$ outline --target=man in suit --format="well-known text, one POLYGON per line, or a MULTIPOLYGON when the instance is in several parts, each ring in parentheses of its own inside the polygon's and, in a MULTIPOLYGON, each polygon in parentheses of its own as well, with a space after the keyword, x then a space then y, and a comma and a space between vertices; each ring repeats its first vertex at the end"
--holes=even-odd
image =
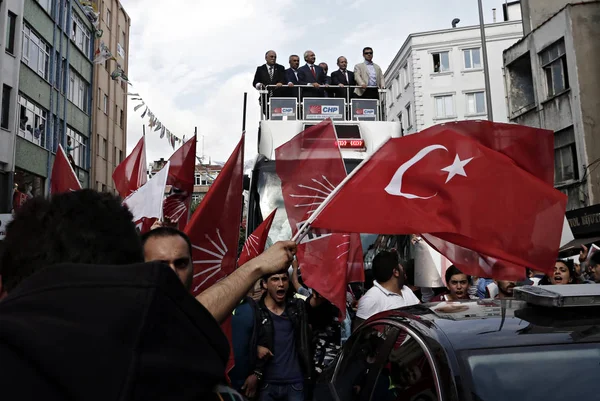
POLYGON ((291 88, 285 91, 287 97, 298 97, 298 89, 293 87, 299 84, 298 77, 298 70, 300 61, 299 56, 294 54, 295 55, 290 55, 289 59, 289 63, 290 67, 285 72, 285 79, 289 88, 291 88))
MULTIPOLYGON (((326 77, 326 85, 329 86, 332 84, 331 78, 328 74, 328 67, 327 63, 323 62, 322 62, 318 64, 323 70, 326 77)), ((335 95, 335 90, 331 88, 326 88, 324 89, 325 93, 325 97, 334 97, 335 95)))
POLYGON ((323 90, 319 88, 322 85, 326 85, 326 75, 321 67, 314 64, 316 59, 315 53, 308 49, 304 54, 304 59, 306 64, 298 69, 298 80, 301 85, 312 85, 315 89, 302 89, 302 98, 307 97, 323 97, 323 90))
POLYGON ((348 100, 352 97, 353 93, 348 93, 350 89, 344 89, 345 86, 352 86, 356 85, 355 77, 353 72, 347 70, 347 60, 344 56, 340 56, 337 60, 337 64, 339 68, 337 71, 332 72, 331 77, 331 84, 340 87, 336 92, 336 97, 346 98, 348 100))
POLYGON ((372 62, 373 56, 373 49, 369 47, 364 47, 363 52, 364 62, 356 65, 354 68, 354 74, 357 86, 358 84, 362 88, 356 88, 354 92, 358 96, 364 99, 379 99, 378 89, 384 89, 385 87, 383 73, 380 67, 376 64, 372 62))
MULTIPOLYGON (((254 76, 253 85, 257 90, 266 89, 268 85, 277 85, 277 89, 269 88, 267 99, 272 96, 279 96, 281 93, 281 88, 285 82, 285 70, 284 66, 277 64, 276 61, 277 56, 275 51, 271 50, 266 52, 265 57, 266 63, 258 67, 254 76)), ((263 114, 267 115, 267 105, 266 102, 262 106, 263 114)), ((258 101, 262 103, 260 96, 258 101)))

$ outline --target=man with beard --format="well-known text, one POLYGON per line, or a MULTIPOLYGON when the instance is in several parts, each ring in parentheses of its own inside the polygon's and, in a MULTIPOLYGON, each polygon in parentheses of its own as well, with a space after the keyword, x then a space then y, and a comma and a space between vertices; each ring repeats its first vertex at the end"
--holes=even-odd
POLYGON ((517 286, 516 282, 512 281, 502 280, 497 280, 487 286, 486 289, 487 297, 497 299, 508 299, 513 298, 513 289, 517 286))
POLYGON ((382 251, 374 257, 372 264, 372 269, 374 278, 373 285, 359 301, 358 309, 354 323, 354 328, 358 327, 363 321, 380 312, 420 303, 418 299, 410 289, 405 284, 405 279, 404 266, 406 262, 401 263, 396 252, 388 251, 382 251))
POLYGON ((278 400, 301 401, 307 399, 311 399, 313 371, 311 345, 307 316, 304 301, 294 298, 288 298, 289 278, 285 270, 263 277, 262 284, 267 291, 258 305, 260 326, 258 333, 258 345, 267 349, 271 357, 259 359, 254 373, 260 382, 260 389, 259 400, 264 401, 278 400))

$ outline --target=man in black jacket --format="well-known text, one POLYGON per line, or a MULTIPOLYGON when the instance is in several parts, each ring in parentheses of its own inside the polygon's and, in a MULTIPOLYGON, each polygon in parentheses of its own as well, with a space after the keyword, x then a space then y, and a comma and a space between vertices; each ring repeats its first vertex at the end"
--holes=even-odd
POLYGON ((348 99, 352 98, 352 92, 349 88, 342 89, 346 86, 352 86, 357 85, 352 71, 347 70, 347 60, 344 56, 340 56, 337 60, 338 70, 331 73, 331 84, 340 87, 336 92, 336 97, 339 97, 348 99))
POLYGON ((266 252, 243 266, 195 299, 188 293, 175 273, 165 264, 143 262, 142 246, 130 213, 114 195, 83 190, 53 196, 50 200, 39 198, 31 199, 19 210, 7 229, 0 265, 3 287, 10 294, 0 302, 0 387, 3 400, 29 399, 60 400, 184 400, 217 399, 216 388, 223 379, 230 349, 217 321, 230 314, 234 307, 257 279, 288 264, 294 252, 292 245, 275 244, 266 252))
MULTIPOLYGON (((253 85, 257 90, 268 89, 268 95, 267 99, 272 96, 281 96, 283 90, 282 86, 287 83, 286 79, 285 66, 276 63, 277 55, 275 51, 270 50, 265 53, 265 64, 257 67, 253 81, 253 85), (276 88, 268 88, 268 85, 276 85, 276 88)), ((266 102, 262 106, 263 114, 267 115, 267 105, 266 102)), ((259 102, 262 103, 262 97, 259 97, 259 102)))
POLYGON ((300 401, 312 399, 313 371, 311 339, 304 301, 296 298, 288 298, 289 278, 286 271, 264 276, 262 284, 267 291, 258 305, 260 325, 258 337, 258 345, 268 350, 270 358, 258 359, 255 373, 260 382, 260 389, 259 400, 264 401, 284 400, 289 401, 300 401))

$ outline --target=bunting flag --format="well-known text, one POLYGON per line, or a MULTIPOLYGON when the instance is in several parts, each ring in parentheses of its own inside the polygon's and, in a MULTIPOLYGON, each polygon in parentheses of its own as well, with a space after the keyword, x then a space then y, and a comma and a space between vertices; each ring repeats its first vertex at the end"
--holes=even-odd
MULTIPOLYGON (((117 68, 111 73, 111 79, 113 80, 117 80, 126 82, 130 85, 132 84, 131 83, 128 78, 121 66, 120 64, 117 64, 117 68)), ((142 99, 140 98, 135 98, 140 100, 142 99)))
POLYGON ((94 3, 86 1, 80 1, 83 11, 86 16, 94 27, 94 33, 97 38, 102 37, 104 31, 99 28, 100 24, 99 17, 99 13, 94 3))
POLYGON ((116 59, 112 54, 109 49, 104 42, 101 42, 99 47, 96 51, 95 53, 95 57, 93 61, 94 64, 101 64, 106 61, 109 60, 115 60, 116 62, 116 59))

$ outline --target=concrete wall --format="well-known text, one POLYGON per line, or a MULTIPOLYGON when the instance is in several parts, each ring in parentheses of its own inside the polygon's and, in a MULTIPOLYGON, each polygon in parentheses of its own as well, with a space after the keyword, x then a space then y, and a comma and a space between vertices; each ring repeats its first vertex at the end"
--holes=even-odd
MULTIPOLYGON (((6 213, 10 211, 13 178, 14 164, 14 158, 18 109, 17 103, 22 43, 23 1, 17 0, 5 0, 0 3, 0 94, 2 94, 3 86, 7 84, 11 89, 9 103, 9 110, 8 128, 0 128, 0 213, 6 213), (8 40, 7 33, 8 11, 16 15, 14 46, 13 54, 9 54, 5 49, 8 40)), ((0 107, 3 100, 0 95, 0 107)))
POLYGON ((587 161, 585 165, 592 164, 588 169, 589 173, 588 183, 591 197, 590 204, 600 203, 600 169, 594 167, 598 165, 593 163, 600 159, 600 74, 598 70, 600 63, 600 3, 570 7, 574 52, 576 56, 575 62, 581 88, 579 95, 579 101, 581 108, 581 123, 584 136, 583 143, 587 161))
POLYGON ((93 93, 94 98, 92 112, 94 116, 91 143, 93 143, 91 173, 91 186, 100 190, 104 189, 111 192, 115 192, 112 176, 115 167, 126 157, 127 129, 127 97, 128 85, 123 86, 117 81, 111 79, 110 75, 116 68, 118 63, 128 74, 130 19, 118 0, 95 0, 100 14, 101 28, 103 32, 102 38, 96 41, 96 48, 102 40, 117 59, 108 62, 108 70, 104 64, 95 66, 93 93), (107 113, 103 111, 104 95, 108 95, 109 101, 107 113), (102 139, 106 140, 108 144, 108 154, 101 149, 102 139), (124 48, 125 54, 124 58, 117 52, 118 44, 124 48), (107 20, 107 9, 111 12, 110 27, 107 20), (123 114, 123 125, 120 120, 121 110, 123 114), (120 152, 120 160, 116 160, 120 152))
POLYGON ((590 2, 596 1, 594 0, 579 0, 575 1, 571 0, 521 0, 524 29, 524 34, 526 35, 544 23, 568 4, 590 2))

